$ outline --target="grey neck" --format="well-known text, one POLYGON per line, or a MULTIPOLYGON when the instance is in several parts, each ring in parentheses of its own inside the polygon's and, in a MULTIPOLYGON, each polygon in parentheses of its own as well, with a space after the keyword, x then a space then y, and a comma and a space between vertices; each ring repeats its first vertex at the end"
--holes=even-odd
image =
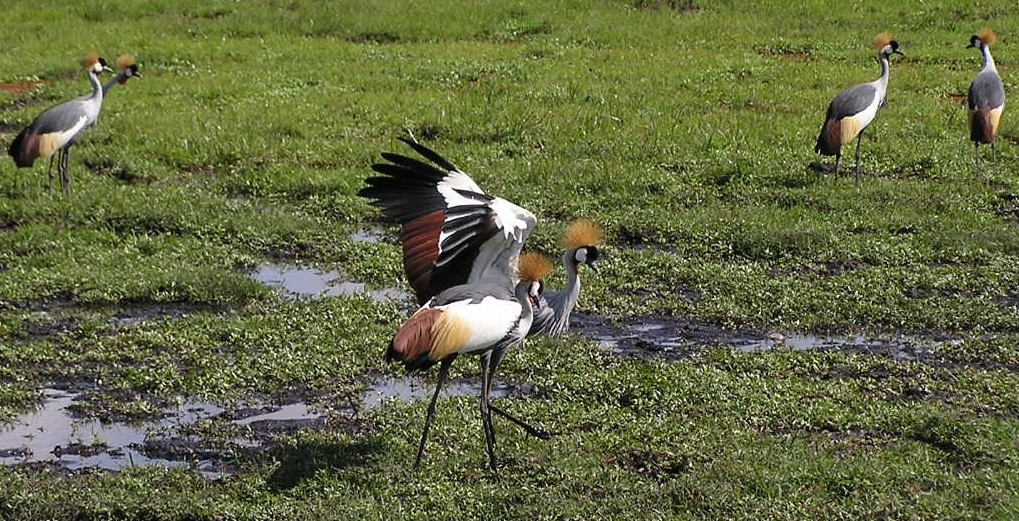
POLYGON ((531 283, 526 281, 520 281, 514 289, 514 294, 516 299, 521 305, 521 309, 519 321, 525 334, 528 331, 533 320, 533 307, 530 298, 529 292, 531 283))
POLYGON ((985 62, 984 70, 996 71, 995 63, 990 51, 990 46, 986 44, 982 44, 981 49, 985 62))
POLYGON ((101 101, 103 97, 104 91, 103 85, 101 84, 98 73, 91 70, 88 73, 91 82, 93 86, 93 91, 90 97, 93 99, 97 99, 101 101))
MULTIPOLYGON (((568 282, 565 291, 569 296, 568 301, 570 302, 569 307, 573 308, 571 303, 575 303, 580 292, 581 286, 579 275, 579 265, 576 259, 576 249, 570 249, 565 252, 562 258, 563 264, 567 272, 568 282)), ((567 315, 570 310, 566 310, 567 315)))
POLYGON ((882 84, 887 85, 889 79, 890 73, 889 55, 882 53, 880 57, 881 71, 881 75, 879 78, 879 80, 882 84))

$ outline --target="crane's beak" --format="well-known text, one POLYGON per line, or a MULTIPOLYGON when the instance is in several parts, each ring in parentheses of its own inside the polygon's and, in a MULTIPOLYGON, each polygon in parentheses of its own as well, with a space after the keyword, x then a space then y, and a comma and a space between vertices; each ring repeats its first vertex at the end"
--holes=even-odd
POLYGON ((971 41, 966 47, 967 49, 971 48, 975 48, 976 47, 971 41))
POLYGON ((597 265, 600 261, 600 259, 598 260, 592 261, 586 264, 590 267, 590 269, 593 271, 597 273, 599 272, 597 265))
POLYGON ((113 69, 108 66, 103 65, 102 72, 114 72, 113 69))
POLYGON ((897 49, 896 49, 892 51, 893 54, 897 54, 901 56, 905 56, 905 54, 901 51, 897 49))

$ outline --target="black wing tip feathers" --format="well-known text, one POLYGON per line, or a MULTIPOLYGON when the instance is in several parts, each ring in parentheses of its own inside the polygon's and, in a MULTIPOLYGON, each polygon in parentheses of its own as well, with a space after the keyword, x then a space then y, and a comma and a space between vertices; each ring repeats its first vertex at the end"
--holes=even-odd
POLYGON ((397 138, 412 148, 421 155, 436 164, 449 171, 460 171, 457 167, 441 155, 428 147, 416 141, 401 136, 397 138))

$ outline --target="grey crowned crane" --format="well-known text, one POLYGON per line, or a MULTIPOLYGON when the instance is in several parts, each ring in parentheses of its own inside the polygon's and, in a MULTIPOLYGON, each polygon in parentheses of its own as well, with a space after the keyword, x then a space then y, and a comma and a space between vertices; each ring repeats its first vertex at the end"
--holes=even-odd
POLYGON ((601 227, 592 221, 585 219, 578 219, 569 226, 564 238, 567 248, 561 259, 567 273, 567 287, 562 291, 543 291, 541 311, 535 317, 528 335, 545 334, 555 337, 561 337, 568 331, 572 312, 579 298, 581 287, 579 271, 581 265, 586 265, 597 272, 596 264, 601 258, 598 246, 603 240, 604 233, 601 227))
POLYGON ((864 132, 876 116, 880 109, 885 106, 889 76, 889 57, 893 54, 905 55, 900 51, 898 42, 892 39, 890 33, 881 33, 874 39, 874 46, 879 52, 878 57, 881 67, 881 75, 877 80, 851 87, 838 95, 830 104, 827 111, 826 118, 816 142, 815 152, 828 156, 835 156, 835 175, 839 173, 842 146, 847 144, 858 138, 855 155, 856 163, 855 172, 858 179, 860 174, 860 150, 864 132))
POLYGON ((118 57, 115 68, 119 71, 117 75, 103 86, 103 93, 104 99, 108 96, 110 91, 116 86, 126 84, 129 79, 135 77, 142 77, 138 70, 138 66, 135 57, 127 54, 118 57))
POLYGON ((985 28, 977 35, 971 36, 968 48, 977 48, 984 57, 984 67, 970 86, 967 97, 970 138, 975 144, 977 166, 979 166, 979 144, 989 144, 994 158, 996 136, 1005 101, 1005 95, 1003 83, 999 75, 989 48, 997 41, 997 34, 991 29, 985 28))
MULTIPOLYGON (((414 468, 418 470, 423 455, 429 429, 434 417, 437 398, 454 360, 461 354, 481 355, 482 379, 480 407, 490 469, 494 472, 498 469, 491 413, 496 410, 490 403, 490 392, 494 373, 507 350, 523 342, 532 322, 533 309, 537 304, 539 281, 548 275, 552 265, 549 260, 537 254, 523 254, 519 261, 519 281, 511 291, 502 285, 487 283, 476 283, 453 286, 432 297, 397 331, 386 352, 386 359, 401 361, 408 370, 424 369, 436 364, 440 365, 437 385, 428 407, 414 468)), ((514 419, 520 426, 530 427, 514 419)))
MULTIPOLYGON (((515 280, 514 267, 523 245, 537 221, 531 212, 508 201, 486 195, 470 176, 437 153, 419 143, 400 138, 433 164, 393 153, 381 154, 389 162, 372 165, 373 170, 384 175, 367 179, 367 186, 358 194, 372 200, 371 204, 382 208, 384 215, 402 226, 400 237, 404 253, 404 269, 420 304, 444 289, 457 284, 488 281, 512 288, 515 280)), ((542 314, 536 317, 529 335, 544 333, 561 336, 568 327, 570 314, 577 301, 580 289, 578 266, 582 263, 592 267, 599 257, 597 245, 602 239, 602 230, 590 221, 582 220, 570 226, 566 239, 568 249, 563 257, 569 280, 566 291, 549 294, 542 314)))
POLYGON ((58 169, 64 193, 69 193, 71 188, 70 161, 71 148, 81 137, 85 131, 97 122, 103 99, 103 89, 98 76, 104 71, 111 71, 105 60, 96 53, 91 53, 82 62, 94 89, 91 94, 62 103, 43 112, 28 126, 20 132, 8 148, 8 152, 18 167, 31 167, 38 158, 50 158, 50 178, 52 183, 52 165, 55 153, 58 157, 58 169))

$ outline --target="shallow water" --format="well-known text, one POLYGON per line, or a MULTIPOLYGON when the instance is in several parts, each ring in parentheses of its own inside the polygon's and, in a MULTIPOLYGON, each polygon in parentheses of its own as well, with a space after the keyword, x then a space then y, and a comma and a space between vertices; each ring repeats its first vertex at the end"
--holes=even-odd
MULTIPOLYGON (((7 465, 36 462, 54 462, 67 469, 95 468, 115 470, 131 466, 157 465, 171 467, 190 466, 189 462, 150 457, 141 450, 145 442, 176 426, 192 424, 197 421, 221 413, 222 409, 211 404, 185 404, 180 410, 169 412, 161 421, 135 425, 119 422, 103 423, 96 419, 76 419, 68 409, 80 395, 63 389, 43 389, 43 401, 38 409, 22 415, 11 425, 0 431, 0 463, 7 465)), ((196 469, 209 475, 217 472, 207 462, 195 462, 196 469)))
POLYGON ((317 298, 366 294, 379 301, 403 300, 410 298, 408 292, 395 288, 384 288, 370 291, 365 283, 342 280, 342 275, 337 271, 323 271, 313 267, 264 263, 251 275, 255 280, 281 290, 283 294, 292 299, 317 298))
POLYGON ((602 317, 578 316, 573 322, 572 332, 596 341, 605 349, 619 355, 656 355, 675 358, 692 356, 708 348, 726 347, 743 352, 759 352, 777 349, 808 350, 835 350, 886 355, 898 361, 913 361, 929 355, 940 345, 958 341, 950 338, 928 338, 906 335, 872 336, 856 335, 817 335, 770 333, 730 330, 713 325, 663 317, 631 321, 611 321, 602 317))
MULTIPOLYGON (((231 446, 257 449, 265 443, 264 434, 293 429, 325 427, 327 417, 314 411, 306 402, 299 401, 282 405, 248 404, 231 411, 213 402, 187 401, 180 406, 163 410, 159 419, 134 422, 102 422, 97 419, 75 417, 72 411, 75 401, 82 399, 82 393, 46 387, 42 392, 40 407, 19 416, 14 422, 0 428, 0 464, 50 463, 68 470, 93 469, 118 470, 134 466, 189 467, 213 479, 232 473, 227 461, 234 456, 230 449, 204 447, 201 438, 185 433, 200 421, 219 421, 245 427, 243 435, 230 441, 231 446)), ((414 376, 401 377, 375 374, 372 383, 361 395, 363 408, 372 409, 394 400, 407 402, 431 399, 435 382, 414 376)), ((480 396, 480 380, 476 378, 453 379, 444 386, 440 396, 480 396)), ((492 398, 504 397, 524 390, 497 381, 492 390, 492 398)))

